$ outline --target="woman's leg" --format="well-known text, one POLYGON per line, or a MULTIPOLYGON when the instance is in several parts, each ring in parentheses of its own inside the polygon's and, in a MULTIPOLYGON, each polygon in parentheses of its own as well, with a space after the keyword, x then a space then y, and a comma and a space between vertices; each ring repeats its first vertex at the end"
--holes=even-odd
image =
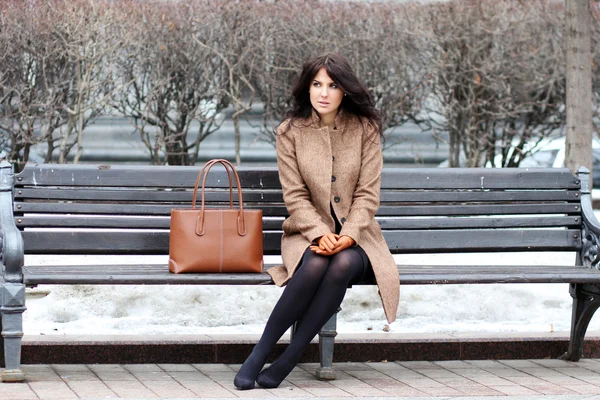
POLYGON ((330 258, 318 255, 307 248, 304 254, 300 265, 286 286, 280 298, 274 308, 268 320, 261 338, 238 372, 234 380, 234 385, 239 389, 252 389, 257 376, 264 365, 268 355, 273 347, 285 332, 306 310, 328 268, 330 258))
POLYGON ((331 257, 331 261, 319 287, 306 311, 290 344, 279 358, 269 367, 260 373, 256 380, 262 387, 273 388, 279 385, 297 364, 304 350, 325 323, 334 313, 342 302, 348 286, 352 282, 360 278, 367 267, 361 254, 362 249, 348 248, 331 257))

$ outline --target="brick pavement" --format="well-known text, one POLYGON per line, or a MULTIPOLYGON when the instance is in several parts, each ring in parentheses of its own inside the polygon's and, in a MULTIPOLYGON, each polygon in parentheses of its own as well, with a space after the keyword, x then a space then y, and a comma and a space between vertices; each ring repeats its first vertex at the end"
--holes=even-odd
POLYGON ((151 364, 111 365, 103 364, 85 365, 81 364, 23 365, 28 382, 20 384, 0 383, 0 400, 55 399, 60 400, 117 398, 140 399, 252 398, 395 398, 461 398, 570 399, 600 400, 600 359, 584 359, 576 363, 550 359, 539 360, 429 361, 395 362, 335 363, 338 377, 335 381, 319 381, 314 378, 315 364, 300 364, 279 388, 237 391, 231 382, 240 364, 151 364))

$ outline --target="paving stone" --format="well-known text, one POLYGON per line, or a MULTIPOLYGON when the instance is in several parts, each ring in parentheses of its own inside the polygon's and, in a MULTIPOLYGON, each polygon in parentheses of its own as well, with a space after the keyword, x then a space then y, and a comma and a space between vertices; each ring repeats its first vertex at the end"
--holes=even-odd
POLYGON ((579 367, 573 368, 574 367, 562 368, 553 368, 555 371, 571 377, 577 378, 581 376, 600 376, 600 375, 599 371, 596 371, 590 370, 586 368, 578 366, 579 367))
POLYGON ((548 383, 544 385, 524 385, 524 386, 542 394, 549 395, 561 395, 576 394, 578 393, 565 387, 559 386, 548 383))
POLYGON ((498 386, 509 385, 513 386, 516 385, 515 383, 506 379, 498 377, 470 377, 469 379, 482 385, 489 386, 498 386))
POLYGON ((426 394, 432 396, 460 396, 464 394, 456 389, 449 387, 444 387, 446 386, 442 387, 435 387, 437 388, 425 387, 418 389, 422 391, 426 394))
POLYGON ((563 376, 544 376, 540 378, 548 382, 558 385, 579 385, 584 384, 586 383, 578 379, 567 376, 561 375, 563 376))
POLYGON ((159 367, 163 370, 169 372, 195 372, 199 371, 196 368, 189 364, 158 364, 159 367))
POLYGON ((99 382, 81 381, 74 381, 68 383, 69 387, 73 391, 81 398, 119 398, 120 396, 111 390, 105 383, 98 381, 99 382))
POLYGON ((163 371, 152 371, 150 372, 134 372, 133 375, 136 379, 142 382, 151 381, 169 381, 171 382, 175 380, 167 373, 163 371))
POLYGON ((428 361, 408 361, 404 362, 398 362, 400 365, 405 367, 409 369, 422 369, 443 368, 438 365, 432 362, 428 361))
POLYGON ((174 379, 180 382, 195 381, 203 381, 208 382, 212 380, 209 377, 201 372, 196 370, 195 372, 185 372, 187 371, 179 372, 168 372, 168 375, 174 379))
POLYGON ((71 382, 72 381, 83 381, 100 382, 100 378, 97 375, 90 371, 91 372, 84 373, 86 372, 79 372, 71 373, 67 372, 61 373, 59 374, 61 378, 65 381, 71 382))
POLYGON ((341 389, 349 393, 355 397, 384 397, 388 396, 388 393, 380 389, 372 387, 345 387, 341 389))
POLYGON ((24 372, 25 378, 27 382, 41 382, 56 381, 58 382, 63 380, 55 371, 51 370, 45 371, 46 370, 33 371, 25 370, 24 372))
POLYGON ((287 378, 291 383, 296 386, 303 389, 312 388, 336 388, 328 381, 322 381, 314 379, 306 380, 308 379, 293 379, 287 378))
POLYGON ((399 381, 409 386, 419 389, 425 387, 444 387, 445 385, 435 380, 428 378, 418 378, 414 379, 399 379, 399 381))
POLYGON ((316 388, 304 388, 304 390, 310 393, 316 397, 354 397, 350 393, 338 388, 316 388))
POLYGON ((491 368, 493 369, 504 368, 502 369, 510 368, 512 368, 495 360, 466 360, 464 361, 478 368, 485 369, 491 368))
MULTIPOLYGON (((235 393, 242 392, 232 386, 227 388, 211 381, 206 383, 196 382, 188 382, 184 383, 184 387, 194 393, 196 397, 207 398, 213 397, 218 398, 223 398, 228 397, 233 398, 237 397, 235 393)), ((253 390, 248 392, 254 392, 253 390)))
POLYGON ((512 377, 526 377, 531 376, 519 370, 511 368, 507 366, 507 368, 493 368, 484 369, 488 372, 496 376, 503 377, 503 378, 512 377))
POLYGON ((562 385, 563 387, 573 391, 577 393, 584 394, 600 394, 600 386, 592 385, 572 385, 568 384, 566 385, 562 385))
POLYGON ((385 378, 387 375, 375 370, 347 370, 346 373, 350 375, 360 379, 367 378, 385 378))
POLYGON ((471 369, 476 368, 475 366, 467 362, 458 360, 453 360, 449 361, 436 361, 433 363, 443 368, 450 369, 471 369))
MULTIPOLYGON (((368 362, 366 363, 365 363, 367 367, 380 371, 399 370, 403 370, 407 368, 395 362, 368 362)), ((333 367, 337 368, 337 364, 333 367)))
POLYGON ((158 365, 154 364, 125 364, 124 367, 127 371, 132 372, 162 372, 161 368, 158 365))
POLYGON ((451 387, 456 387, 475 384, 475 382, 469 379, 462 377, 455 377, 457 378, 451 377, 453 378, 436 378, 435 380, 444 385, 451 387))
POLYGON ((28 384, 0 383, 0 399, 38 400, 38 396, 36 394, 28 384))
POLYGON ((415 369, 417 370, 413 370, 413 371, 423 375, 430 378, 453 378, 460 377, 460 375, 458 375, 452 371, 444 369, 415 369))
POLYGON ((68 387, 66 383, 62 382, 33 382, 28 384, 38 397, 42 400, 48 399, 67 400, 74 399, 78 399, 78 396, 68 387))
POLYGON ((564 377, 565 375, 552 369, 548 368, 520 368, 521 371, 533 376, 542 377, 564 377))
MULTIPOLYGON (((373 369, 371 365, 376 364, 383 364, 381 363, 373 363, 351 362, 345 362, 341 363, 334 363, 334 369, 341 371, 348 371, 367 370, 371 370, 373 369)), ((320 365, 308 364, 300 364, 306 367, 310 366, 310 369, 314 371, 320 365)))
POLYGON ((474 368, 472 369, 453 369, 452 372, 463 377, 467 378, 476 377, 481 378, 486 377, 491 378, 496 377, 494 374, 488 371, 480 369, 474 368))
POLYGON ((202 364, 192 364, 192 366, 202 372, 216 372, 231 371, 235 371, 227 364, 208 364, 204 363, 202 364))
POLYGON ((86 364, 87 367, 91 370, 95 372, 124 372, 128 371, 121 365, 117 364, 86 364))
POLYGON ((483 385, 472 384, 474 385, 467 385, 459 387, 456 387, 457 390, 469 396, 498 396, 503 395, 503 393, 483 385))
POLYGON ((535 395, 539 393, 529 388, 518 385, 507 385, 497 386, 491 385, 490 388, 506 395, 515 396, 535 395))
POLYGON ((138 381, 138 379, 132 374, 127 371, 123 372, 100 372, 100 371, 95 374, 103 381, 138 381))
POLYGON ((57 372, 88 372, 90 371, 86 364, 52 364, 51 367, 57 372))
POLYGON ((138 398, 142 399, 151 398, 158 398, 159 396, 146 387, 139 381, 108 381, 105 382, 109 389, 116 393, 122 398, 138 398))
POLYGON ((575 362, 556 359, 532 359, 534 360, 530 360, 535 363, 544 367, 551 368, 566 368, 570 367, 575 368, 577 367, 577 363, 575 362))
POLYGON ((422 391, 418 389, 412 387, 406 386, 405 387, 383 388, 381 390, 388 393, 393 396, 398 397, 404 397, 415 396, 413 397, 427 396, 427 394, 422 391))
POLYGON ((527 368, 537 368, 540 366, 539 365, 530 360, 499 360, 499 362, 503 364, 516 369, 527 368))
POLYGON ((519 385, 543 385, 548 383, 544 380, 540 378, 532 376, 527 376, 525 377, 506 377, 506 381, 507 380, 519 385))
POLYGON ((376 378, 372 379, 368 378, 370 379, 363 379, 364 383, 374 387, 380 388, 387 387, 400 387, 407 386, 407 385, 395 379, 391 378, 376 378))
POLYGON ((273 389, 264 389, 278 397, 289 398, 312 398, 316 396, 304 390, 297 387, 280 387, 273 389))
POLYGON ((142 383, 149 389, 161 397, 191 398, 194 397, 194 393, 187 389, 177 382, 153 381, 146 381, 142 383))

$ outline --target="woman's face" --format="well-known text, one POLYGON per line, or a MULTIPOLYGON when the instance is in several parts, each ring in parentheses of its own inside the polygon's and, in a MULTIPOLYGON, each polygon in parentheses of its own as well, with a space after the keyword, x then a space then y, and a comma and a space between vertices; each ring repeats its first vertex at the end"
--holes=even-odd
POLYGON ((334 118, 342 101, 344 93, 338 86, 329 76, 324 68, 321 68, 314 77, 310 86, 310 100, 313 107, 318 113, 321 119, 329 119, 334 118))

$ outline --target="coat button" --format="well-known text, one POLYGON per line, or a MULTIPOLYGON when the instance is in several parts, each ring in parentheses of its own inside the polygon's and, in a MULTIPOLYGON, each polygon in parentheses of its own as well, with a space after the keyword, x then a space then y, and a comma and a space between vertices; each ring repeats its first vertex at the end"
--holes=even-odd
POLYGON ((339 203, 341 199, 340 198, 339 196, 335 196, 334 199, 335 202, 338 203, 339 203))
POLYGON ((332 161, 335 161, 335 156, 332 156, 332 161))
POLYGON ((336 176, 332 176, 331 181, 334 182, 336 181, 336 176))
POLYGON ((342 217, 344 218, 341 218, 341 222, 342 224, 346 222, 346 218, 342 217))

